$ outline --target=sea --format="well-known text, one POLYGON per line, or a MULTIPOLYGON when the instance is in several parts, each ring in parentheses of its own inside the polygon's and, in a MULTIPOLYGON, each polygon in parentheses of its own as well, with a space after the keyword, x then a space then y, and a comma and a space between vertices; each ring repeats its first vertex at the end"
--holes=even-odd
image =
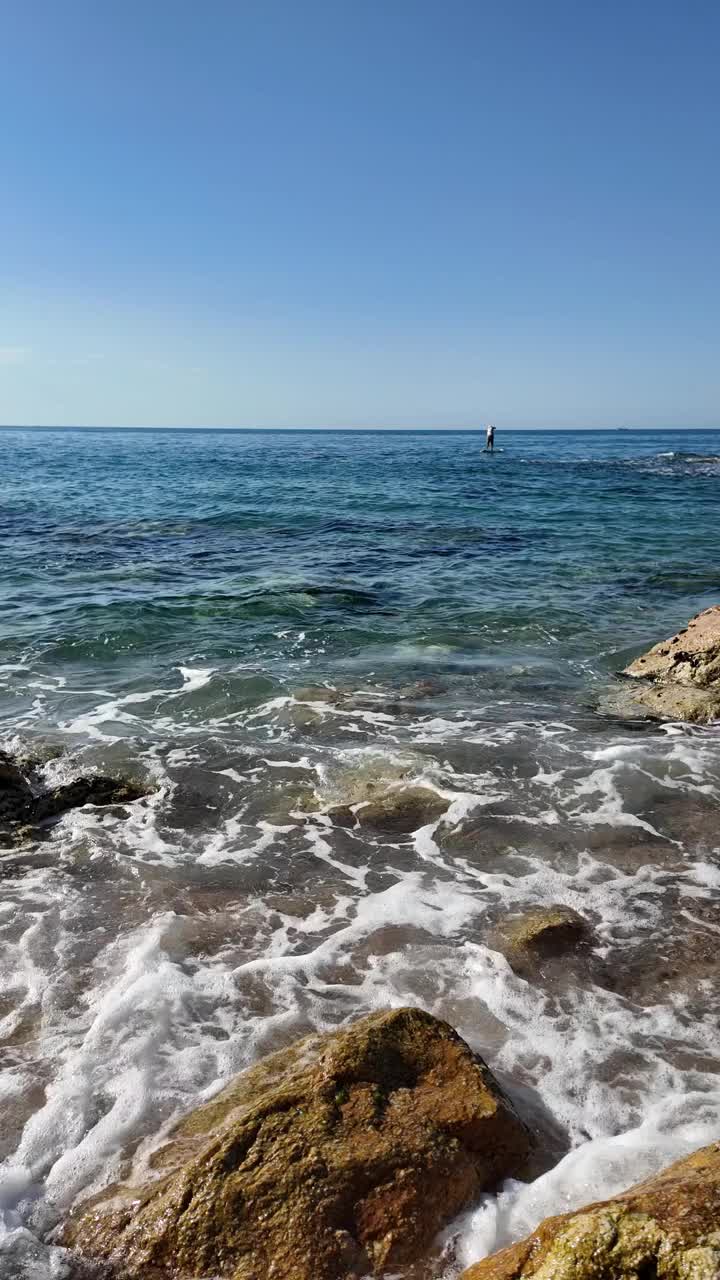
POLYGON ((255 1060, 314 1029, 329 1030, 371 1010, 415 1004, 449 1021, 486 1060, 536 1135, 537 1165, 529 1181, 510 1180, 448 1227, 422 1274, 452 1280, 465 1265, 529 1231, 542 1216, 613 1193, 720 1134, 720 727, 653 722, 634 708, 620 672, 630 659, 720 598, 720 431, 498 431, 493 456, 476 432, 8 429, 0 430, 0 747, 39 758, 49 785, 95 770, 135 778, 148 795, 127 805, 74 810, 28 844, 0 850, 0 1267, 1 1280, 70 1280, 78 1271, 53 1234, 72 1205, 122 1175, 130 1155, 155 1143, 174 1118, 255 1060), (516 973, 497 942, 505 922, 532 908, 561 904, 584 915, 594 944, 516 973), (396 834, 334 825, 326 811, 384 787, 427 787, 450 803, 445 817, 396 834))

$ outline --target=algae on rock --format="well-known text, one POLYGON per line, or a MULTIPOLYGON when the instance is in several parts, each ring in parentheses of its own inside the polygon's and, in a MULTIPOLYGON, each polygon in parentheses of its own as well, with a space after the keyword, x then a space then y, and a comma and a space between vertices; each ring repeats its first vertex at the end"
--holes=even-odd
POLYGON ((415 1259, 450 1218, 481 1192, 521 1169, 529 1148, 527 1132, 487 1068, 449 1026, 418 1009, 400 1009, 369 1016, 330 1036, 312 1036, 262 1061, 180 1122, 146 1168, 77 1209, 66 1224, 64 1242, 86 1256, 109 1260, 114 1276, 139 1280, 184 1280, 212 1274, 243 1280, 339 1280, 415 1259))
POLYGON ((671 1280, 720 1280, 720 1143, 714 1143, 609 1201, 545 1220, 530 1237, 479 1262, 463 1273, 461 1280, 671 1280))

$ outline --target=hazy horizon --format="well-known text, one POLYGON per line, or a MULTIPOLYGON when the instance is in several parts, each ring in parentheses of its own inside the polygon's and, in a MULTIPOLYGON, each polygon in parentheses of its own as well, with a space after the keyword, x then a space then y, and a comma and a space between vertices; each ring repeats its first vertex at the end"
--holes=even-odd
MULTIPOLYGON (((209 424, 198 426, 177 424, 168 426, 154 425, 100 424, 0 423, 0 431, 66 431, 199 432, 298 433, 304 432, 327 433, 353 433, 362 432, 415 434, 419 433, 476 434, 484 436, 486 424, 470 427, 436 426, 432 427, 410 426, 314 426, 308 425, 275 427, 253 426, 220 426, 209 424)), ((499 429, 495 423, 497 435, 516 432, 569 432, 594 434, 611 433, 662 434, 709 434, 718 431, 720 427, 677 427, 669 426, 643 427, 523 426, 506 426, 499 429)))

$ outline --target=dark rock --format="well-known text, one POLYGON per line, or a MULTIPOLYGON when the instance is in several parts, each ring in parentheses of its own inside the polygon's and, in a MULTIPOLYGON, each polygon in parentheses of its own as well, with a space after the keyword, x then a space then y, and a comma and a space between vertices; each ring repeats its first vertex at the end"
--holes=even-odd
POLYGON ((131 780, 116 779, 102 775, 83 775, 68 783, 43 790, 41 776, 34 774, 26 761, 23 768, 8 753, 0 752, 0 837, 6 848, 33 833, 33 824, 40 824, 57 817, 69 810, 86 804, 103 805, 128 803, 146 794, 146 789, 131 780))
POLYGON ((42 794, 35 800, 32 810, 32 816, 35 821, 43 821, 60 815, 68 810, 89 804, 101 806, 115 804, 129 803, 142 797, 147 792, 135 783, 127 780, 116 779, 102 775, 82 776, 69 783, 61 785, 42 794))
POLYGON ((330 817, 334 824, 348 828, 354 827, 356 823, 355 815, 351 807, 347 805, 338 805, 328 809, 328 817, 330 817))
POLYGON ((33 801, 32 789, 15 761, 6 752, 0 752, 0 823, 21 822, 26 819, 33 801))

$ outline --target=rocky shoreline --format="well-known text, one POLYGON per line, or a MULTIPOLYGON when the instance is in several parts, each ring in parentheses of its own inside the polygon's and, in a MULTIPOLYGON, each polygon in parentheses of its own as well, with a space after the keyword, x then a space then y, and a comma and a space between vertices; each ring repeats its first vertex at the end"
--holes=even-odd
MULTIPOLYGON (((530 1178, 536 1167, 539 1137, 516 1099, 510 1099, 488 1068, 451 1026, 416 1007, 378 1011, 326 1036, 310 1036, 262 1060, 173 1125, 154 1149, 137 1157, 124 1180, 76 1207, 56 1237, 77 1258, 97 1262, 110 1280, 203 1280, 218 1276, 241 1280, 358 1280, 368 1274, 402 1273, 411 1263, 421 1266, 436 1235, 457 1215, 507 1178, 530 1178)), ((470 1266, 463 1280, 720 1280, 720 1141, 608 1201, 545 1220, 529 1237, 470 1266)), ((634 702, 650 716, 705 724, 720 717, 720 605, 693 617, 687 628, 635 659, 626 669, 634 702)), ((8 847, 38 836, 64 812, 81 805, 123 805, 145 794, 135 782, 95 774, 47 788, 39 764, 0 753, 0 840, 8 847)), ((558 901, 499 919, 490 942, 520 977, 532 976, 540 966, 591 955, 596 942, 593 921, 558 901)), ((333 826, 403 835, 444 818, 450 803, 430 788, 407 784, 399 777, 368 782, 324 809, 324 820, 333 826)), ((691 954, 706 980, 714 980, 715 956, 691 954)))

